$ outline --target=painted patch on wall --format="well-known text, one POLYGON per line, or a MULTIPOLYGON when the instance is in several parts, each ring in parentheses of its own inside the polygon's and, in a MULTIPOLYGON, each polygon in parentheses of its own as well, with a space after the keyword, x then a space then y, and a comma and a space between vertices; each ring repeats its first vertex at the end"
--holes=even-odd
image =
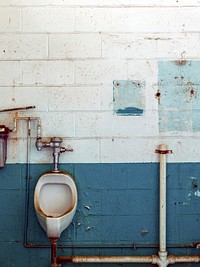
POLYGON ((160 61, 158 64, 158 87, 160 95, 159 104, 159 126, 160 132, 172 131, 191 132, 195 132, 200 131, 200 119, 199 121, 200 111, 199 109, 200 105, 200 61, 184 61, 160 61))
POLYGON ((143 81, 139 81, 135 80, 134 81, 126 80, 114 80, 113 83, 113 103, 114 111, 117 115, 128 116, 139 116, 143 114, 145 100, 144 91, 145 87, 145 83, 143 81))

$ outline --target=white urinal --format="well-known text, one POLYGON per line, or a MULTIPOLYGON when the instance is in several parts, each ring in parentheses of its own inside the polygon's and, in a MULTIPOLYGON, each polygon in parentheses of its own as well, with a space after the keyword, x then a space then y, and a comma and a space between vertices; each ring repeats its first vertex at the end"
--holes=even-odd
POLYGON ((34 195, 34 205, 38 220, 41 226, 46 232, 47 236, 50 238, 59 238, 61 234, 69 225, 74 217, 77 206, 77 201, 78 197, 77 190, 73 177, 71 175, 60 172, 56 173, 54 172, 46 173, 40 177, 36 185, 34 195))

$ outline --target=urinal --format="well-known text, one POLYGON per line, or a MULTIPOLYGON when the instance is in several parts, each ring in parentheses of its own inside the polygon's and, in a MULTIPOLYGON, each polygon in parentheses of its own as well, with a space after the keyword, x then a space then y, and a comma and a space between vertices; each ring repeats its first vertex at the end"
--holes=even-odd
POLYGON ((46 233, 49 238, 59 238, 62 232, 68 227, 72 220, 75 214, 77 206, 77 201, 78 197, 76 185, 72 176, 68 174, 60 172, 50 172, 46 173, 40 177, 36 185, 34 195, 34 205, 38 221, 46 233))

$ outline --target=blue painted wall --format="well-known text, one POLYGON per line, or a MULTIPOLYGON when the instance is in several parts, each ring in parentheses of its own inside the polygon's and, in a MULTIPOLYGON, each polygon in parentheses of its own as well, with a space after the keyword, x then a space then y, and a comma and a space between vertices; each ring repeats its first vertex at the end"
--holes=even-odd
MULTIPOLYGON (((148 255, 157 253, 157 248, 135 248, 134 244, 144 246, 158 243, 158 205, 159 167, 157 163, 131 164, 61 164, 61 169, 70 173, 74 176, 78 189, 79 197, 78 208, 73 222, 60 239, 59 243, 69 248, 58 249, 58 255, 148 255)), ((0 266, 4 267, 17 266, 40 267, 50 266, 50 248, 27 248, 23 247, 24 237, 24 217, 26 205, 25 201, 26 189, 26 164, 8 164, 0 172, 0 199, 1 206, 0 243, 0 266)), ((200 241, 200 190, 200 164, 194 163, 177 163, 167 165, 167 181, 168 193, 167 214, 168 244, 188 244, 200 241)), ((30 182, 28 216, 27 242, 37 244, 49 244, 46 234, 39 225, 35 215, 33 204, 33 194, 36 182, 41 174, 51 169, 51 165, 41 164, 31 164, 30 169, 30 182)), ((170 248, 170 253, 183 254, 195 254, 200 252, 196 249, 186 249, 170 248)), ((179 266, 191 266, 191 264, 183 264, 179 266)), ((135 264, 130 266, 139 266, 135 264)))

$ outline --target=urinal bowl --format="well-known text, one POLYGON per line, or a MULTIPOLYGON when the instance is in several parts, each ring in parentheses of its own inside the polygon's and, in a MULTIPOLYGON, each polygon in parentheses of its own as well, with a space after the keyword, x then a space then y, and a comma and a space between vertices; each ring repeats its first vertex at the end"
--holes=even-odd
POLYGON ((46 233, 49 238, 59 238, 62 232, 68 227, 72 220, 75 214, 77 206, 77 199, 78 197, 76 185, 72 176, 68 174, 60 172, 57 173, 52 172, 46 173, 40 177, 36 185, 34 196, 34 205, 38 221, 46 233))

